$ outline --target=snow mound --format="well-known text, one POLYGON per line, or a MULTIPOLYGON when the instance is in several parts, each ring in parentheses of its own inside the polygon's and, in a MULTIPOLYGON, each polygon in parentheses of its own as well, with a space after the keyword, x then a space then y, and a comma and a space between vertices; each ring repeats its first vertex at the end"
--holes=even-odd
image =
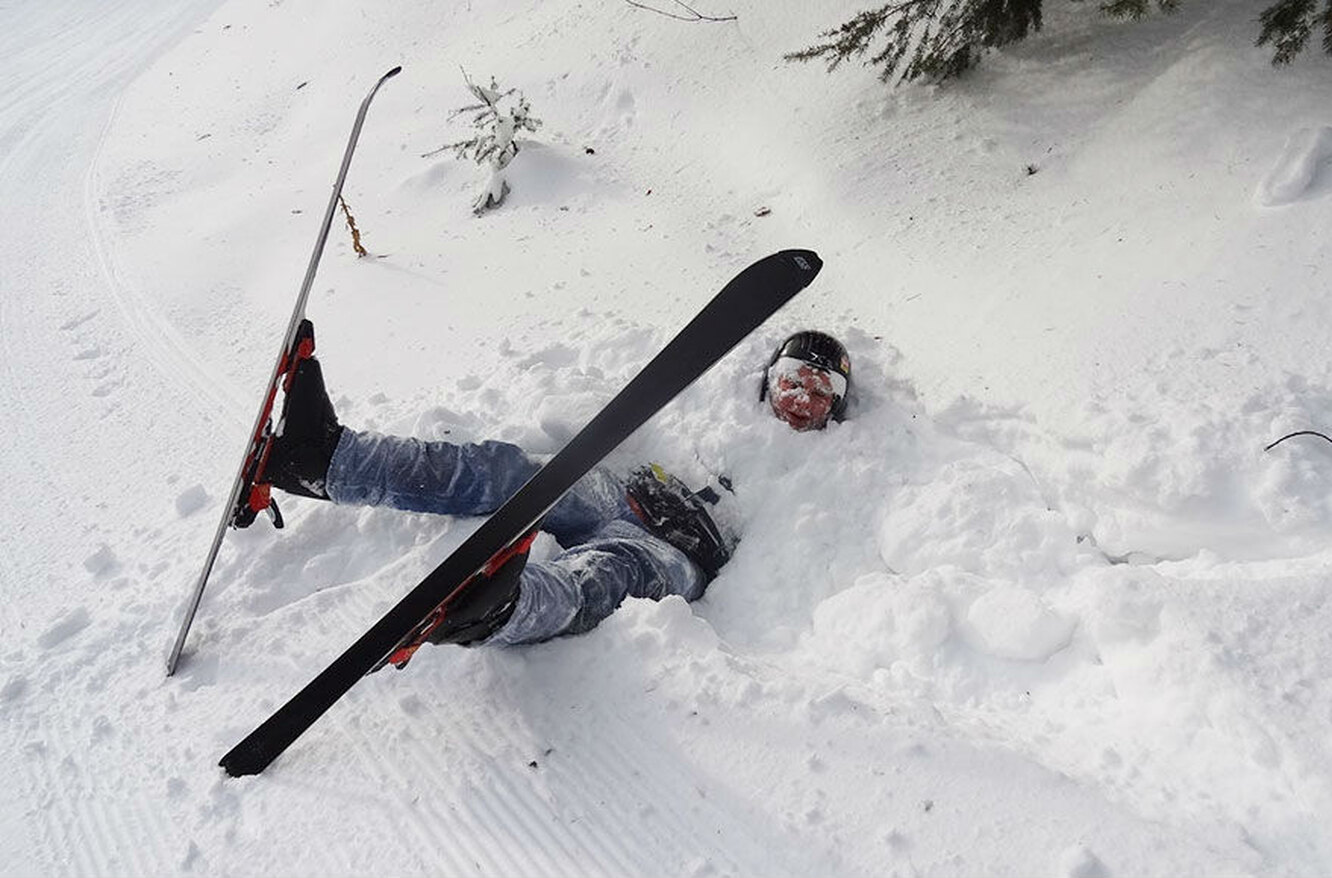
POLYGON ((1257 202, 1264 206, 1279 206, 1288 204, 1302 197, 1309 191, 1322 165, 1332 158, 1332 127, 1326 126, 1299 128, 1289 136, 1283 150, 1268 173, 1259 184, 1256 195, 1257 202))

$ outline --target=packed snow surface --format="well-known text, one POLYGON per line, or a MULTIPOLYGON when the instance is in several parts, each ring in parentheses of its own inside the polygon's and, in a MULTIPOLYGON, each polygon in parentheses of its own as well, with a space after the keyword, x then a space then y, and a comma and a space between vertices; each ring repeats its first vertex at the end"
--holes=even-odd
POLYGON ((780 60, 868 4, 744 0, 698 7, 735 20, 685 22, 625 2, 408 0, 400 2, 55 0, 0 8, 0 420, 0 535, 0 742, 0 875, 1048 875, 1052 877, 1332 874, 1332 444, 1308 435, 1263 450, 1285 432, 1331 429, 1332 59, 1312 53, 1279 70, 1255 47, 1252 2, 1200 0, 1132 25, 1104 20, 1092 4, 1049 3, 1046 30, 950 86, 889 89, 854 63, 833 74, 780 60), (339 214, 308 305, 334 403, 344 424, 435 439, 516 441, 536 453, 556 452, 735 272, 772 250, 807 246, 827 263, 815 283, 612 455, 612 467, 655 461, 690 482, 728 473, 744 541, 698 603, 631 601, 593 633, 520 650, 435 648, 360 683, 262 776, 230 780, 216 761, 445 557, 478 522, 283 499, 288 528, 228 532, 178 674, 164 677, 165 657, 217 521, 313 244, 357 104, 380 74, 401 63, 372 106, 343 194, 370 255, 358 259, 339 214), (850 417, 821 433, 796 434, 764 412, 756 390, 771 349, 789 332, 813 326, 845 339, 855 363, 850 417), (523 137, 501 208, 471 216, 486 171, 435 149, 468 136, 464 75, 523 90, 542 128, 523 137))

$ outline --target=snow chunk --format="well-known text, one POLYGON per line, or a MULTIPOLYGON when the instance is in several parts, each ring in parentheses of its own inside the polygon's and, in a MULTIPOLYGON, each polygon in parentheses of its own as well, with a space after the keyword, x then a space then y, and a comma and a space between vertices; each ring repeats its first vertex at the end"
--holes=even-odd
POLYGON ((607 400, 605 393, 588 391, 547 397, 538 402, 535 415, 540 428, 558 447, 568 442, 586 424, 605 407, 607 400))
POLYGON ((202 484, 196 483, 178 494, 175 499, 175 505, 178 515, 183 518, 192 514, 205 506, 210 496, 202 484))
POLYGON ((983 576, 1018 580, 1045 575, 1060 576, 1074 566, 1078 539, 1063 516, 1047 508, 1029 474, 1012 460, 966 458, 946 464, 929 482, 904 489, 880 524, 879 553, 890 569, 909 576, 937 567, 952 566, 983 576))
POLYGON ((1069 643, 1075 626, 1073 622, 1054 613, 1031 591, 1019 587, 1001 586, 991 590, 972 603, 967 613, 967 622, 976 636, 975 646, 982 651, 999 658, 1023 661, 1044 661, 1069 643))
POLYGON ((86 607, 79 607, 67 614, 36 639, 38 644, 42 649, 51 649, 61 644, 81 631, 91 623, 91 615, 86 607))
POLYGON ((897 662, 928 662, 954 630, 948 605, 933 586, 931 576, 908 582, 884 572, 861 577, 849 588, 826 599, 815 608, 812 634, 807 645, 819 661, 860 677, 868 677, 877 669, 892 667, 897 662))
POLYGON ((663 653, 681 651, 696 654, 708 653, 717 649, 719 640, 714 630, 705 620, 695 615, 693 610, 683 598, 672 595, 657 601, 634 598, 627 599, 612 618, 628 632, 630 642, 639 653, 646 656, 658 656, 663 653))
POLYGON ((1055 874, 1069 878, 1107 878, 1108 872, 1103 864, 1095 854, 1083 845, 1074 845, 1068 849, 1060 856, 1055 874))
POLYGON ((112 548, 103 543, 95 552, 85 558, 82 563, 86 570, 96 576, 104 575, 113 571, 120 564, 112 548))

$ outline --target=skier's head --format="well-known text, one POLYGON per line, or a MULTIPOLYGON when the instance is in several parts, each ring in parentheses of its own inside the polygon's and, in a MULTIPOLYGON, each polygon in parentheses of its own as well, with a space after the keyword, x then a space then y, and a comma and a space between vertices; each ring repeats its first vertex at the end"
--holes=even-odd
POLYGON ((844 346, 836 339, 822 332, 807 330, 792 334, 778 346, 763 374, 760 391, 760 400, 767 399, 775 416, 799 431, 824 429, 829 419, 840 421, 845 415, 851 375, 850 358, 844 346))

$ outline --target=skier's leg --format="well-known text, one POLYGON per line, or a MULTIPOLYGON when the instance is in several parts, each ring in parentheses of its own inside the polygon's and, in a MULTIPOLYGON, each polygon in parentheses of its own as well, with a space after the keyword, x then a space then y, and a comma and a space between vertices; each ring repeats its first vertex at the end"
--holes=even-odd
POLYGON ((357 505, 384 505, 408 511, 472 515, 492 512, 540 467, 516 446, 499 442, 460 445, 354 431, 340 425, 327 394, 319 361, 312 357, 300 362, 284 400, 282 416, 266 471, 274 486, 291 493, 357 505))
MULTIPOLYGON (((514 444, 494 441, 460 444, 384 435, 341 427, 327 395, 319 362, 311 357, 300 364, 284 403, 280 434, 275 440, 267 471, 274 486, 291 493, 354 505, 386 506, 406 511, 461 515, 479 515, 493 512, 539 470, 542 465, 514 444)), ((602 470, 593 470, 569 491, 545 517, 544 528, 567 547, 588 539, 610 520, 632 517, 622 482, 602 470)))
POLYGON ((522 572, 516 608, 504 626, 484 643, 488 645, 512 645, 540 642, 562 635, 575 634, 590 630, 614 611, 626 597, 657 599, 678 594, 691 601, 703 595, 707 583, 702 571, 679 550, 626 521, 615 521, 604 528, 597 537, 547 562, 529 562, 522 572))
MULTIPOLYGON (((461 515, 476 515, 492 513, 540 468, 540 463, 513 444, 495 441, 461 444, 391 436, 345 429, 332 458, 327 477, 328 495, 339 504, 386 506, 406 511, 461 515)), ((610 520, 631 517, 622 482, 602 470, 595 470, 579 482, 547 515, 543 527, 566 547, 590 538, 610 520)))
POLYGON ((339 504, 386 506, 405 511, 476 516, 494 511, 539 468, 518 446, 500 442, 465 444, 428 441, 346 429, 331 459, 327 481, 329 497, 339 504))

